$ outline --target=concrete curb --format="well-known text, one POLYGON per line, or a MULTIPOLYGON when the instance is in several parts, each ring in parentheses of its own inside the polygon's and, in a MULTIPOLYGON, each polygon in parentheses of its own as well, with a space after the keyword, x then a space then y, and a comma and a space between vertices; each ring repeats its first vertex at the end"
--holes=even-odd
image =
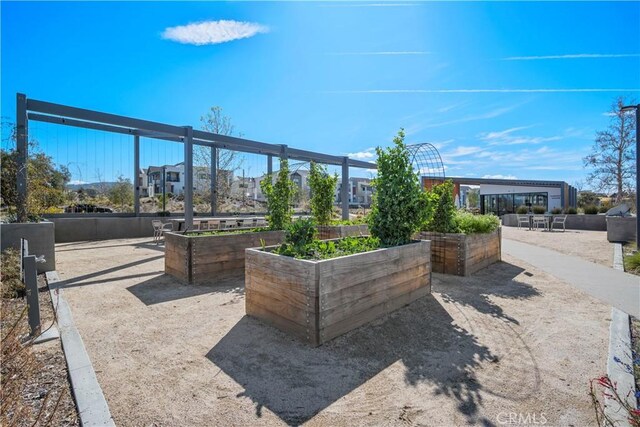
POLYGON ((67 363, 71 386, 78 410, 81 426, 115 426, 108 406, 96 377, 95 372, 85 348, 81 337, 74 324, 72 315, 69 306, 63 296, 63 289, 56 284, 60 281, 56 271, 46 272, 47 281, 54 306, 57 302, 57 316, 63 349, 67 363))
MULTIPOLYGON (((628 314, 612 306, 611 317, 609 349, 607 363, 607 373, 612 383, 616 385, 619 396, 623 399, 633 408, 637 408, 637 401, 635 395, 635 382, 633 371, 630 329, 630 318, 628 314)), ((619 426, 630 426, 626 413, 617 401, 605 396, 605 414, 619 426)), ((624 270, 623 265, 622 245, 617 242, 614 246, 614 269, 624 270)))

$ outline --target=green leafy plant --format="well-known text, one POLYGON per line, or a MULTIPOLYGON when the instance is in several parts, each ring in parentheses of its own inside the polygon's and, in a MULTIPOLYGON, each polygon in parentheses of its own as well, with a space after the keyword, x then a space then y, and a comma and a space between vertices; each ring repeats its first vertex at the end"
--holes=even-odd
POLYGON ((584 207, 584 213, 589 215, 593 215, 598 214, 598 208, 594 205, 589 205, 584 207))
POLYGON ((551 212, 553 214, 561 214, 563 209, 555 207, 557 208, 553 208, 551 212))
POLYGON ((571 208, 566 209, 565 213, 568 214, 577 214, 577 209, 572 207, 569 207, 571 208))
POLYGON ((496 230, 500 225, 500 219, 496 216, 492 214, 484 215, 475 215, 471 213, 462 211, 457 211, 455 215, 455 220, 458 232, 466 234, 471 234, 490 233, 496 230))
POLYGON ((516 210, 516 213, 519 214, 527 214, 528 212, 528 207, 526 206, 518 206, 516 210))
POLYGON ((636 274, 640 274, 640 251, 624 257, 624 265, 625 271, 636 274))
POLYGON ((535 214, 544 214, 546 211, 546 207, 537 205, 532 207, 532 212, 535 214))
POLYGON ((599 207, 598 210, 599 213, 605 213, 610 209, 607 206, 603 205, 599 207))
POLYGON ((267 218, 270 230, 284 230, 291 222, 291 217, 293 213, 292 206, 296 188, 290 177, 289 168, 287 159, 280 159, 280 169, 274 184, 271 175, 267 175, 260 183, 261 190, 265 196, 267 204, 267 218))
POLYGON ((422 192, 417 174, 414 171, 410 159, 409 153, 404 143, 404 132, 402 128, 394 139, 394 146, 384 149, 377 147, 376 151, 378 156, 377 165, 378 177, 372 181, 375 190, 372 207, 369 217, 369 227, 372 235, 378 238, 383 245, 392 246, 405 244, 411 241, 411 237, 430 216, 432 206, 426 193, 422 192))
POLYGON ((453 195, 454 185, 452 181, 447 180, 441 184, 435 185, 428 193, 429 197, 435 202, 435 207, 431 219, 427 222, 423 228, 427 231, 442 233, 458 233, 458 226, 456 220, 456 209, 453 195))
POLYGON ((337 173, 332 176, 327 173, 326 168, 316 164, 315 162, 311 162, 310 167, 309 180, 308 180, 311 192, 310 208, 313 216, 318 225, 329 225, 331 221, 334 199, 334 193, 338 179, 337 173))
POLYGON ((300 259, 317 260, 328 259, 371 251, 382 247, 379 239, 375 237, 370 236, 366 237, 348 237, 337 240, 321 241, 323 240, 313 240, 302 246, 296 246, 286 242, 276 249, 274 252, 281 255, 293 257, 300 259))

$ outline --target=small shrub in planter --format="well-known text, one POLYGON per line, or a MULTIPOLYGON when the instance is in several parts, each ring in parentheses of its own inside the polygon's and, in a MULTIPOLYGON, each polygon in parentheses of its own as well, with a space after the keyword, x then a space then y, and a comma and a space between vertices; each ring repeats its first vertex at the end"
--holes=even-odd
POLYGON ((584 207, 584 213, 590 215, 594 215, 598 214, 598 209, 596 206, 592 205, 589 205, 584 207))
POLYGON ((552 214, 557 215, 562 213, 562 209, 558 208, 553 208, 551 212, 552 214))
POLYGON ((546 208, 543 206, 539 206, 537 205, 532 207, 532 212, 535 214, 543 214, 546 212, 546 208))
POLYGON ((474 214, 462 211, 458 211, 455 216, 455 221, 459 232, 465 234, 483 234, 490 233, 496 230, 500 227, 500 219, 496 216, 492 214, 482 215, 474 215, 474 214))
POLYGON ((275 183, 273 183, 272 177, 268 176, 261 181, 260 185, 267 202, 267 218, 270 230, 284 230, 291 221, 293 211, 292 207, 296 189, 295 184, 291 181, 287 159, 280 159, 280 168, 275 183))
POLYGON ((338 180, 337 173, 332 176, 327 173, 326 169, 311 161, 309 177, 309 185, 311 192, 311 197, 310 204, 311 212, 317 224, 322 226, 326 226, 330 224, 332 215, 334 198, 334 191, 338 180))
POLYGON ((516 213, 519 214, 524 215, 522 214, 527 214, 529 211, 527 206, 520 206, 516 208, 516 213))
POLYGON ((568 208, 565 212, 567 214, 577 214, 577 209, 572 207, 568 208))

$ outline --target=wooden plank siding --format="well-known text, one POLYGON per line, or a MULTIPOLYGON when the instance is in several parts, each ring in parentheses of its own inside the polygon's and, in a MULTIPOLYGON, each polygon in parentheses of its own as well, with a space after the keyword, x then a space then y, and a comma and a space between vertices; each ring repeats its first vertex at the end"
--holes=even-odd
POLYGON ((247 249, 245 268, 246 313, 299 338, 313 346, 317 346, 406 305, 431 292, 430 241, 420 241, 411 244, 326 260, 317 261, 301 260, 278 255, 257 249, 247 249))
POLYGON ((433 272, 463 276, 468 276, 496 262, 501 260, 501 227, 491 233, 466 235, 462 234, 449 234, 426 232, 420 232, 415 236, 418 238, 431 241, 431 260, 433 272))
POLYGON ((196 283, 221 281, 233 277, 242 277, 245 270, 245 249, 262 246, 262 241, 266 245, 280 244, 284 239, 284 231, 261 231, 235 234, 216 234, 196 236, 186 236, 182 233, 165 233, 165 273, 173 276, 187 283, 196 283))

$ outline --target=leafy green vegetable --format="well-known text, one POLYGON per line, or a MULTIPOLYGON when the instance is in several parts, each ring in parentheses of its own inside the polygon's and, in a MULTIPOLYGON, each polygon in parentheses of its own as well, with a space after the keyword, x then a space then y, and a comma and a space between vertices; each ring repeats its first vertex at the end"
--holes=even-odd
POLYGON ((378 238, 370 237, 348 237, 337 240, 330 240, 326 241, 318 240, 313 240, 302 246, 297 246, 289 242, 286 242, 274 250, 275 253, 300 259, 315 260, 329 259, 344 256, 376 250, 382 247, 378 238))
POLYGON ((490 233, 496 230, 500 225, 500 219, 496 216, 491 214, 485 215, 475 215, 469 212, 457 211, 455 215, 455 220, 457 228, 457 231, 465 234, 469 234, 490 233))

